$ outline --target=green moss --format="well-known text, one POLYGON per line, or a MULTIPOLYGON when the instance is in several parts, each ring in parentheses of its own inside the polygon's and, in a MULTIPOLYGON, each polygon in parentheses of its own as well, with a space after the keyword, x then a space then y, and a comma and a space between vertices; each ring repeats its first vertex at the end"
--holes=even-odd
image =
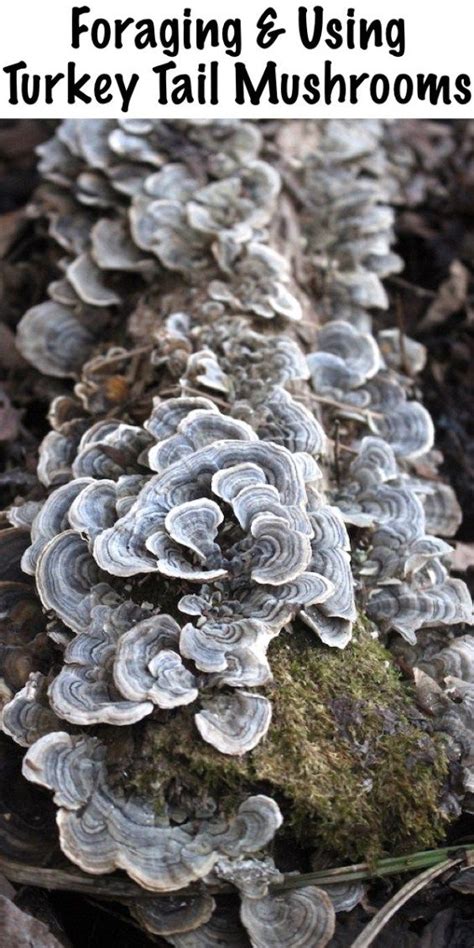
POLYGON ((238 801, 255 790, 271 793, 278 800, 285 816, 285 833, 291 832, 301 846, 315 848, 336 861, 374 859, 387 851, 390 855, 437 845, 445 830, 439 804, 448 768, 442 742, 422 729, 407 686, 393 667, 389 653, 362 628, 346 651, 329 650, 316 642, 312 634, 302 628, 281 634, 273 643, 269 654, 275 681, 266 691, 273 704, 273 723, 265 740, 251 753, 240 759, 225 757, 200 740, 194 727, 192 708, 176 710, 163 727, 158 718, 145 724, 140 762, 134 766, 132 780, 139 792, 153 793, 158 809, 164 799, 185 794, 191 799, 215 796, 224 810, 233 809, 238 801))

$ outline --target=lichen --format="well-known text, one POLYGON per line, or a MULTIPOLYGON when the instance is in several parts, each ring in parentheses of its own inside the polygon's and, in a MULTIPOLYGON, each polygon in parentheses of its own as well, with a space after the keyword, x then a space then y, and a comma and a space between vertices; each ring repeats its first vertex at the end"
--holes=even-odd
POLYGON ((414 706, 409 685, 402 679, 385 649, 359 624, 353 643, 343 652, 327 649, 301 626, 281 634, 271 647, 274 681, 268 690, 273 706, 273 724, 265 741, 244 758, 226 758, 198 740, 189 709, 176 709, 172 726, 160 727, 159 715, 143 726, 140 762, 134 754, 133 788, 154 796, 158 809, 166 798, 179 799, 181 794, 201 801, 213 796, 223 810, 231 809, 251 790, 269 791, 278 801, 285 816, 285 833, 291 833, 303 850, 315 850, 321 858, 337 861, 378 858, 383 852, 393 855, 409 850, 434 846, 442 838, 445 827, 440 804, 447 772, 447 761, 442 737, 429 735, 428 726, 414 706))

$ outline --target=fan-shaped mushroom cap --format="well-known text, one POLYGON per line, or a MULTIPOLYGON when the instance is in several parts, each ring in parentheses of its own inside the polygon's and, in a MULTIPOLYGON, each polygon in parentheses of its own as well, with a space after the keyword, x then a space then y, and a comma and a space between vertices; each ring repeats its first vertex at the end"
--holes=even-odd
MULTIPOLYGON (((93 589, 100 584, 103 577, 88 549, 87 544, 77 532, 70 530, 59 534, 44 547, 38 562, 36 573, 38 593, 45 608, 53 611, 69 628, 78 633, 86 630, 90 621, 93 589)), ((100 589, 111 592, 110 588, 105 582, 100 589)))
POLYGON ((2 710, 1 719, 1 727, 3 731, 20 745, 24 747, 29 747, 39 738, 60 726, 60 721, 47 705, 46 701, 40 701, 41 694, 45 695, 45 677, 39 673, 32 673, 26 684, 2 710))
POLYGON ((207 702, 205 708, 195 715, 196 725, 202 737, 222 753, 233 755, 241 755, 253 749, 267 732, 271 722, 271 705, 267 698, 255 694, 242 691, 227 695, 221 694, 207 702))
MULTIPOLYGON (((182 630, 180 641, 180 650, 182 655, 193 660, 198 668, 209 673, 223 672, 227 670, 230 656, 235 654, 240 655, 247 653, 253 655, 268 672, 265 655, 271 636, 267 626, 258 620, 237 618, 229 620, 209 620, 203 624, 195 626, 188 624, 182 630)), ((190 607, 181 599, 180 610, 187 612, 190 607)), ((187 600, 191 597, 183 597, 187 600)))
POLYGON ((218 529, 224 518, 223 514, 219 506, 214 501, 203 499, 186 502, 170 510, 165 519, 165 528, 171 538, 177 543, 190 549, 201 561, 206 562, 214 556, 219 554, 219 548, 214 542, 218 529))
POLYGON ((47 375, 59 377, 75 377, 89 357, 94 345, 94 334, 79 321, 70 309, 53 301, 49 301, 30 308, 20 321, 17 332, 17 344, 24 357, 39 370, 47 375))
POLYGON ((131 628, 119 639, 114 664, 114 676, 115 682, 122 695, 132 701, 150 701, 162 708, 170 708, 194 702, 198 695, 195 677, 185 667, 180 656, 177 652, 180 632, 179 626, 169 615, 158 615, 144 620, 131 628))
POLYGON ((309 601, 301 613, 301 617, 305 623, 317 633, 324 643, 334 647, 345 648, 352 636, 352 624, 357 615, 354 597, 354 587, 349 556, 350 543, 346 528, 341 514, 336 507, 324 506, 310 513, 310 518, 313 534, 311 541, 312 553, 310 569, 325 579, 331 591, 329 595, 313 602, 309 601))
POLYGON ((35 518, 43 505, 41 501, 25 501, 24 503, 20 503, 9 508, 6 512, 8 521, 12 526, 21 528, 25 527, 30 529, 35 518))
POLYGON ((65 855, 86 871, 95 874, 110 872, 117 868, 124 869, 141 887, 159 892, 174 892, 210 872, 221 854, 236 856, 257 851, 269 843, 281 823, 281 815, 274 801, 264 796, 249 797, 240 807, 236 815, 227 822, 212 819, 182 826, 172 826, 166 818, 158 819, 143 801, 125 801, 113 793, 107 785, 104 763, 104 748, 96 739, 82 736, 73 737, 63 732, 54 732, 40 739, 26 754, 23 765, 24 776, 31 781, 53 790, 55 803, 60 808, 57 817, 61 845, 65 855))
POLYGON ((77 159, 62 143, 59 138, 55 136, 48 141, 41 143, 37 148, 37 153, 39 157, 38 170, 44 178, 57 184, 61 187, 70 187, 70 180, 69 176, 73 177, 79 169, 80 165, 77 159))
POLYGON ((421 661, 417 664, 423 671, 439 682, 447 676, 452 676, 474 684, 474 635, 464 635, 456 639, 445 648, 431 657, 421 661))
POLYGON ((78 493, 71 504, 68 514, 68 520, 71 527, 82 535, 92 540, 103 530, 113 525, 117 516, 117 485, 115 481, 105 479, 97 481, 79 478, 67 486, 86 483, 78 493))
POLYGON ((367 436, 362 439, 358 453, 350 465, 350 474, 357 482, 361 490, 363 491, 377 484, 392 480, 398 476, 398 465, 392 448, 383 439, 371 436, 367 436))
POLYGON ((247 467, 246 475, 249 480, 248 471, 249 466, 237 465, 236 467, 227 469, 228 477, 218 481, 218 475, 214 476, 212 483, 213 488, 220 483, 227 492, 235 491, 234 498, 230 501, 235 517, 244 531, 249 531, 258 517, 270 515, 278 520, 285 520, 291 529, 309 535, 310 527, 306 514, 298 508, 289 510, 280 503, 278 491, 272 485, 264 484, 250 485, 242 487, 242 468, 247 467))
POLYGON ((133 238, 138 247, 156 255, 165 268, 182 273, 198 272, 203 270, 209 262, 209 250, 210 236, 191 227, 187 218, 185 206, 178 200, 162 199, 156 200, 148 199, 140 194, 134 199, 130 212, 130 225, 133 238))
MULTIPOLYGON (((378 527, 373 540, 375 548, 384 547, 388 548, 388 552, 396 552, 401 544, 405 546, 423 536, 425 532, 425 523, 423 507, 420 500, 412 490, 401 485, 388 483, 378 485, 374 488, 366 491, 362 498, 362 505, 365 512, 370 514, 378 527)), ((406 556, 406 549, 401 553, 406 556)), ((372 553, 372 558, 378 554, 372 553)), ((383 548, 380 556, 383 557, 383 548)))
POLYGON ((81 439, 76 458, 72 466, 74 477, 88 477, 96 479, 108 479, 116 480, 124 474, 136 474, 140 466, 139 458, 143 451, 150 445, 151 437, 140 427, 123 423, 112 419, 98 422, 86 431, 81 439))
POLYGON ((452 556, 452 547, 442 540, 435 537, 427 536, 422 536, 414 541, 409 547, 403 567, 403 574, 408 578, 425 566, 432 560, 445 558, 452 556))
POLYGON ((254 463, 243 463, 228 467, 216 472, 213 477, 211 484, 213 492, 223 500, 232 505, 240 493, 248 488, 256 489, 266 484, 265 472, 254 463))
POLYGON ((336 883, 320 886, 329 897, 336 913, 343 912, 349 912, 362 901, 366 893, 364 885, 358 882, 352 883, 347 882, 343 883, 336 883))
POLYGON ((49 541, 55 538, 58 534, 70 527, 69 512, 71 505, 84 488, 90 483, 89 479, 78 479, 62 486, 53 492, 45 502, 34 519, 31 530, 32 544, 25 553, 22 559, 22 569, 30 575, 34 575, 40 554, 49 541))
POLYGON ((413 588, 403 583, 391 586, 384 586, 374 591, 369 600, 368 615, 386 629, 392 628, 399 632, 411 643, 416 643, 416 631, 422 628, 437 625, 450 625, 472 621, 472 603, 466 586, 462 581, 455 579, 446 579, 443 583, 426 588, 413 588))
POLYGON ((425 346, 401 333, 398 328, 381 330, 377 335, 378 343, 382 354, 388 366, 392 368, 407 372, 411 375, 416 375, 422 371, 426 363, 427 353, 425 346))
POLYGON ((311 412, 303 405, 299 403, 287 392, 277 385, 266 401, 267 414, 268 422, 259 427, 258 432, 260 438, 282 445, 289 449, 292 453, 305 452, 311 455, 321 456, 326 452, 327 441, 323 428, 311 412))
POLYGON ((58 242, 62 248, 72 255, 78 255, 87 248, 90 233, 94 220, 93 216, 86 211, 81 211, 72 203, 65 203, 62 209, 50 216, 49 229, 50 236, 58 242))
POLYGON ((64 664, 60 672, 50 685, 49 696, 51 706, 59 717, 72 723, 85 726, 98 723, 121 725, 133 724, 153 711, 153 704, 143 694, 139 698, 126 700, 128 695, 123 696, 114 685, 113 666, 117 645, 124 633, 143 616, 143 611, 133 603, 124 603, 113 607, 100 605, 91 608, 91 624, 88 630, 76 636, 66 648, 64 655, 64 664))
POLYGON ((248 798, 240 805, 236 814, 229 822, 227 828, 219 839, 219 848, 221 853, 231 858, 236 858, 246 854, 258 852, 266 847, 273 839, 283 820, 278 806, 273 799, 264 795, 255 795, 248 798))
POLYGON ((263 319, 272 319, 277 315, 293 321, 301 320, 302 310, 301 305, 286 284, 290 282, 290 269, 285 258, 263 243, 251 241, 242 248, 238 258, 233 261, 232 268, 226 267, 221 258, 221 267, 226 271, 227 281, 213 280, 208 284, 208 293, 213 300, 221 301, 235 311, 251 312, 263 319))
MULTIPOLYGON (((321 395, 331 395, 339 399, 349 401, 346 395, 358 386, 360 377, 357 372, 353 371, 340 357, 331 353, 317 352, 309 354, 307 359, 314 391, 321 395)), ((366 396, 362 400, 362 404, 366 404, 368 400, 366 396)))
MULTIPOLYGON (((243 463, 251 463, 261 468, 267 481, 277 489, 282 504, 291 507, 303 507, 306 495, 302 472, 295 458, 285 448, 260 441, 221 441, 195 451, 192 465, 185 459, 174 464, 148 482, 128 514, 117 522, 115 526, 98 536, 94 545, 94 557, 101 567, 114 575, 130 576, 136 573, 160 570, 160 563, 149 553, 148 538, 153 537, 152 545, 154 550, 167 551, 167 559, 175 550, 176 562, 184 563, 184 555, 165 530, 164 522, 167 514, 177 506, 203 495, 206 483, 211 486, 213 476, 217 471, 243 463)), ((304 570, 304 563, 309 559, 305 540, 295 536, 292 548, 296 554, 287 559, 289 579, 296 568, 296 559, 301 564, 300 572, 304 570)), ((268 548, 269 565, 278 545, 279 525, 275 520, 275 539, 264 547, 261 540, 262 556, 268 548)), ((266 522, 254 531, 262 537, 270 525, 266 522)), ((283 573, 281 578, 269 581, 284 582, 283 573)), ((255 543, 260 542, 254 533, 255 543)))
POLYGON ((58 132, 60 138, 74 154, 83 158, 90 167, 100 169, 106 169, 111 157, 110 144, 110 135, 113 131, 115 123, 111 120, 97 119, 89 119, 85 120, 69 119, 62 123, 58 132))
POLYGON ((84 206, 94 208, 107 209, 115 204, 116 196, 112 187, 102 174, 92 171, 83 171, 76 177, 76 192, 77 200, 84 206))
POLYGON ((72 475, 72 466, 76 453, 80 438, 83 432, 84 424, 82 420, 78 420, 67 426, 68 431, 49 431, 40 445, 37 472, 38 479, 45 487, 56 487, 70 480, 72 475))
POLYGON ((338 509, 327 505, 310 514, 310 519, 313 530, 313 537, 311 541, 312 553, 310 568, 315 572, 323 575, 334 586, 334 592, 331 596, 324 600, 320 607, 325 615, 351 620, 356 618, 353 583, 349 557, 350 543, 343 519, 338 509))
POLYGON ((381 357, 377 344, 371 334, 362 332, 353 327, 350 323, 340 320, 335 320, 322 327, 318 334, 318 344, 319 350, 336 356, 343 360, 349 371, 357 377, 358 381, 354 383, 354 387, 373 377, 381 367, 381 357))
POLYGON ((207 923, 195 930, 186 933, 168 935, 167 939, 174 948, 250 948, 250 942, 237 914, 232 908, 219 907, 207 923))
POLYGON ((452 488, 448 485, 434 481, 425 486, 423 502, 427 531, 437 536, 450 537, 455 536, 462 521, 462 511, 452 488))
POLYGON ((198 409, 189 413, 178 425, 177 433, 150 449, 148 456, 148 463, 152 470, 161 472, 177 461, 185 458, 199 449, 223 440, 229 440, 257 441, 257 435, 247 423, 216 413, 198 409))
POLYGON ((180 163, 168 162, 158 172, 148 175, 144 183, 144 191, 153 198, 158 199, 167 199, 185 202, 192 196, 196 189, 196 178, 192 176, 186 165, 180 163))
POLYGON ((179 380, 184 391, 188 386, 195 387, 199 385, 217 392, 222 392, 227 395, 231 388, 231 382, 229 378, 220 366, 216 355, 211 349, 203 349, 190 355, 187 360, 185 375, 179 380))
POLYGON ((210 184, 196 191, 187 205, 187 216, 192 228, 218 237, 223 233, 226 237, 230 234, 237 243, 251 239, 252 230, 263 226, 267 223, 272 212, 272 205, 280 189, 280 176, 273 167, 263 161, 251 160, 235 175, 210 184))
POLYGON ((269 514, 263 513, 257 515, 253 520, 250 527, 251 532, 256 541, 252 558, 254 565, 252 569, 252 579, 259 583, 277 586, 294 580, 309 567, 311 559, 311 544, 309 536, 305 533, 289 529, 288 520, 269 514))
POLYGON ((249 935, 253 948, 306 948, 324 948, 332 938, 335 926, 335 912, 331 901, 324 890, 311 886, 275 895, 269 895, 260 900, 244 896, 242 900, 241 915, 242 921, 249 935))
POLYGON ((287 621, 295 616, 301 606, 323 603, 334 593, 334 587, 331 581, 322 575, 310 571, 306 572, 293 581, 277 587, 261 585, 250 590, 241 601, 241 610, 244 615, 255 616, 255 619, 264 622, 270 632, 276 634, 287 621))
POLYGON ((133 916, 145 930, 154 934, 165 936, 192 932, 204 925, 210 920, 215 908, 215 900, 209 895, 204 893, 188 896, 169 896, 153 899, 135 900, 130 909, 133 916))
POLYGON ((102 272, 95 262, 91 254, 87 252, 77 257, 66 269, 67 278, 82 301, 87 304, 97 307, 110 307, 120 303, 120 298, 117 293, 106 285, 102 272))
POLYGON ((434 446, 434 427, 431 417, 425 408, 417 402, 400 402, 395 411, 385 411, 382 418, 372 419, 371 426, 376 432, 386 439, 397 456, 408 459, 414 459, 426 453, 434 446))
POLYGON ((170 399, 163 401, 159 400, 155 403, 151 414, 143 426, 158 441, 164 440, 177 433, 180 424, 193 410, 206 410, 217 414, 218 410, 214 403, 205 397, 184 397, 170 399))
MULTIPOLYGON (((450 735, 460 752, 461 759, 463 784, 465 792, 470 795, 474 792, 474 742, 473 738, 474 718, 474 690, 472 682, 465 682, 461 679, 449 675, 444 678, 445 691, 429 674, 419 667, 414 667, 413 671, 417 692, 417 701, 421 708, 436 718, 436 727, 450 735)), ((440 666, 431 669, 437 674, 440 666)))
POLYGON ((103 270, 146 273, 152 272, 154 268, 153 262, 144 258, 132 241, 127 227, 124 221, 102 218, 94 226, 91 231, 92 255, 96 264, 103 270))

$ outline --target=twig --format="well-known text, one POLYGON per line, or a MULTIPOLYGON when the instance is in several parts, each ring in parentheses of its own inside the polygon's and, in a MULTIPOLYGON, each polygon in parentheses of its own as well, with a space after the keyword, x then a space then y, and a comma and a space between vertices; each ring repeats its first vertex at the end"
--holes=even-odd
POLYGON ((0 872, 10 881, 24 885, 53 890, 71 891, 101 898, 114 900, 143 899, 156 897, 156 893, 145 890, 133 882, 104 876, 100 879, 80 872, 29 866, 18 863, 0 856, 0 872))
POLYGON ((391 918, 407 901, 447 870, 454 867, 463 861, 464 855, 455 858, 446 860, 437 866, 430 868, 415 878, 411 880, 396 893, 373 918, 352 944, 352 948, 369 948, 391 918))
POLYGON ((384 413, 369 409, 365 409, 352 405, 346 403, 342 403, 328 397, 312 394, 307 397, 317 402, 344 411, 349 412, 353 415, 359 415, 360 419, 364 421, 369 421, 371 417, 376 418, 384 418, 384 413))
POLYGON ((409 291, 420 298, 427 298, 432 299, 436 296, 436 292, 416 285, 399 276, 393 275, 387 277, 387 283, 391 283, 409 291))
POLYGON ((325 869, 301 875, 287 876, 280 888, 297 888, 301 886, 361 881, 393 875, 397 875, 433 867, 463 852, 466 859, 474 856, 474 847, 471 843, 457 846, 424 851, 400 857, 387 857, 379 860, 374 864, 362 863, 331 869, 325 869))
POLYGON ((144 346, 129 350, 124 350, 123 353, 107 358, 104 353, 104 365, 109 366, 117 363, 118 364, 124 361, 130 360, 136 356, 140 356, 148 353, 153 350, 153 346, 144 346))
POLYGON ((402 304, 400 295, 397 295, 396 304, 396 313, 398 328, 400 352, 400 357, 401 367, 407 376, 411 375, 407 357, 405 341, 404 322, 402 304))
MULTIPOLYGON (((7 879, 18 884, 53 890, 73 891, 97 898, 123 901, 156 898, 157 893, 142 888, 130 880, 111 876, 92 877, 78 870, 67 870, 28 866, 0 856, 0 871, 7 879)), ((363 863, 309 873, 285 876, 284 881, 271 887, 273 891, 284 891, 312 885, 327 885, 334 883, 367 880, 389 875, 396 875, 428 867, 435 867, 455 856, 458 860, 474 858, 474 845, 470 843, 461 846, 425 851, 406 856, 381 859, 373 865, 363 863)), ((231 884, 205 887, 211 895, 235 891, 231 884)), ((180 895, 189 895, 200 891, 199 886, 190 886, 180 891, 180 895)), ((160 892, 160 898, 167 895, 160 892)))
POLYGON ((334 446, 334 470, 336 483, 339 488, 341 480, 340 463, 339 453, 340 445, 340 422, 337 417, 334 422, 335 431, 334 446))

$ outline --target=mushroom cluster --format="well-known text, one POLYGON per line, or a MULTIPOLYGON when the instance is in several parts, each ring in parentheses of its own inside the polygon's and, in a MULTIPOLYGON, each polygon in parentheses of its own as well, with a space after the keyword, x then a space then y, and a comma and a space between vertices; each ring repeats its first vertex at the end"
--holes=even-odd
POLYGON ((318 350, 308 356, 314 390, 319 395, 337 403, 341 418, 356 419, 374 434, 364 436, 357 443, 357 455, 347 468, 345 482, 336 492, 336 502, 346 522, 370 531, 370 546, 358 572, 368 591, 368 615, 383 629, 394 629, 413 642, 417 630, 427 626, 456 624, 470 621, 472 614, 471 600, 464 582, 449 577, 448 563, 451 547, 442 538, 454 535, 460 523, 460 510, 450 486, 414 476, 408 464, 432 451, 434 436, 433 425, 427 410, 416 400, 408 400, 401 373, 387 364, 373 336, 341 320, 327 323, 318 333, 318 350))
MULTIPOLYGON (((194 721, 201 736, 223 753, 242 754, 256 746, 270 726, 271 708, 268 699, 253 691, 272 680, 267 654, 270 641, 301 609, 317 630, 320 613, 323 639, 328 616, 343 625, 348 636, 355 613, 348 535, 338 510, 326 504, 317 488, 323 475, 313 455, 258 436, 248 423, 225 415, 207 398, 184 397, 160 402, 142 428, 109 421, 98 422, 82 436, 69 481, 52 492, 31 522, 31 544, 22 556, 22 570, 34 576, 41 603, 75 635, 64 651, 64 667, 48 687, 52 712, 74 725, 133 724, 157 708, 170 709, 204 699, 194 721), (144 588, 143 580, 151 574, 155 579, 144 588), (154 599, 146 601, 142 588, 154 599)), ((298 411, 287 411, 285 437, 294 444, 302 435, 305 447, 320 446, 319 430, 316 446, 300 432, 298 411)), ((13 712, 11 704, 6 711, 7 723, 13 712)))
POLYGON ((130 293, 130 279, 154 286, 163 267, 195 285, 206 286, 202 306, 209 311, 252 313, 269 321, 278 316, 296 321, 301 317, 301 305, 291 290, 291 275, 287 260, 264 240, 280 188, 280 176, 273 166, 259 158, 263 138, 258 126, 240 122, 176 123, 138 121, 67 120, 61 124, 52 140, 39 147, 40 170, 47 183, 37 196, 37 211, 48 214, 51 235, 67 255, 59 261, 63 276, 49 286, 50 300, 28 311, 19 325, 18 344, 23 354, 44 373, 60 377, 79 375, 99 336, 115 330, 118 312, 130 293), (177 153, 184 157, 181 163, 173 160, 177 153))
POLYGON ((402 635, 433 706, 438 730, 450 735, 464 767, 466 793, 472 793, 472 642, 468 636, 439 643, 438 654, 422 654, 425 631, 435 628, 441 637, 472 618, 466 585, 449 575, 450 544, 461 516, 453 491, 438 478, 432 418, 414 396, 414 378, 424 365, 425 348, 392 329, 373 333, 373 310, 389 306, 382 279, 401 267, 393 251, 391 189, 382 123, 322 122, 301 123, 123 121, 64 121, 39 152, 42 177, 33 211, 48 217, 50 234, 59 247, 59 278, 49 288, 50 299, 26 312, 18 328, 18 348, 38 371, 59 380, 49 414, 50 429, 39 449, 36 493, 8 511, 11 528, 0 535, 5 551, 0 659, 4 696, 2 730, 26 751, 22 769, 27 782, 52 790, 62 851, 75 864, 96 875, 122 869, 142 887, 158 894, 132 909, 140 926, 176 945, 322 946, 333 937, 335 913, 357 903, 362 893, 328 892, 309 885, 286 892, 273 840, 286 814, 264 785, 225 808, 214 791, 195 794, 153 772, 156 797, 127 780, 148 732, 173 732, 184 719, 195 741, 232 764, 264 746, 272 736, 272 643, 283 631, 304 623, 315 648, 349 649, 358 618, 388 645, 391 632, 402 635), (230 886, 241 895, 240 917, 217 897, 230 886), (118 775, 121 754, 132 765, 118 775))
POLYGON ((382 280, 389 275, 400 271, 403 262, 392 252, 394 213, 388 202, 391 178, 385 149, 381 145, 383 127, 379 121, 332 121, 318 124, 316 143, 308 141, 302 172, 302 183, 308 199, 306 221, 309 259, 321 273, 324 285, 323 296, 326 319, 344 320, 361 329, 371 328, 367 310, 388 308, 388 299, 382 280))

